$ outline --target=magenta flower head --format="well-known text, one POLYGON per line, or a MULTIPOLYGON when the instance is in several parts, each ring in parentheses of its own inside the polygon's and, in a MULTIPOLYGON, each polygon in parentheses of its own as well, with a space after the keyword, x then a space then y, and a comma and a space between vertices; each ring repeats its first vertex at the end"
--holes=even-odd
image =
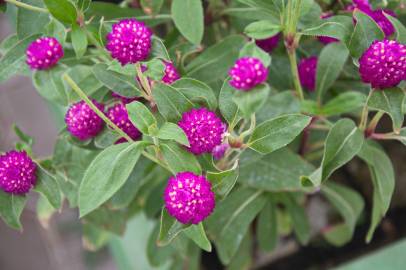
POLYGON ((232 68, 230 69, 229 74, 231 76, 231 80, 229 81, 230 85, 238 90, 244 91, 248 91, 260 84, 266 81, 268 73, 268 70, 259 59, 252 57, 243 57, 238 59, 232 68))
POLYGON ((108 51, 110 51, 112 57, 118 60, 123 65, 130 63, 135 63, 147 59, 151 49, 152 32, 145 24, 134 19, 124 19, 113 25, 112 30, 107 36, 107 43, 106 47, 108 51))
POLYGON ((35 184, 37 179, 36 174, 36 165, 28 155, 25 151, 17 152, 19 151, 10 151, 0 156, 0 187, 4 192, 12 194, 20 194, 20 195, 28 193, 35 184))
MULTIPOLYGON (((335 42, 339 42, 339 40, 338 39, 326 36, 319 36, 318 39, 320 42, 326 45, 335 42)), ((334 15, 330 12, 326 12, 321 15, 321 19, 326 19, 331 17, 334 15)))
POLYGON ((318 58, 314 56, 313 57, 305 58, 301 60, 298 66, 298 69, 300 81, 303 87, 304 87, 311 92, 315 90, 316 78, 317 66, 318 58))
POLYGON ((122 96, 119 94, 115 92, 112 92, 112 97, 113 97, 120 100, 123 104, 128 104, 132 102, 141 99, 138 97, 128 97, 122 96))
POLYGON ((362 80, 366 83, 370 83, 373 88, 383 89, 397 86, 402 80, 406 80, 406 46, 395 41, 384 40, 382 41, 374 41, 368 49, 364 52, 359 61, 359 70, 362 80))
POLYGON ((189 151, 196 155, 199 155, 205 153, 211 153, 216 146, 221 144, 225 130, 226 130, 226 126, 221 120, 214 112, 210 111, 205 108, 201 108, 199 109, 193 109, 187 112, 183 113, 182 119, 178 123, 179 127, 181 127, 185 133, 189 141, 190 145, 189 151))
POLYGON ((269 53, 271 53, 278 45, 280 38, 280 34, 277 34, 277 35, 264 39, 259 39, 255 40, 256 45, 265 51, 269 53))
POLYGON ((366 11, 370 11, 372 10, 372 6, 370 5, 369 0, 353 0, 353 8, 357 8, 365 12, 366 11))
POLYGON ((204 176, 200 176, 190 172, 182 172, 170 178, 164 192, 164 196, 165 206, 169 214, 183 224, 198 224, 211 214, 215 206, 215 195, 211 189, 211 184, 204 176))
POLYGON ((162 82, 166 84, 171 84, 177 80, 180 79, 180 76, 178 72, 172 62, 163 61, 165 65, 165 72, 163 77, 162 78, 162 82))
MULTIPOLYGON (((108 118, 116 125, 125 132, 128 136, 134 140, 140 139, 141 135, 140 131, 136 128, 130 120, 128 114, 126 107, 121 103, 119 103, 110 108, 109 109, 107 113, 108 118)), ((121 138, 115 143, 119 143, 126 142, 125 138, 121 138)))
POLYGON ((396 15, 393 11, 389 10, 385 10, 380 9, 373 11, 367 13, 379 26, 385 34, 385 38, 390 36, 395 32, 395 28, 389 20, 384 14, 384 12, 393 17, 396 17, 396 15))
MULTIPOLYGON (((86 140, 94 137, 98 135, 102 131, 104 124, 103 120, 83 101, 80 101, 70 106, 65 116, 65 122, 67 126, 67 129, 72 135, 80 140, 86 140)), ((94 104, 99 110, 104 111, 104 105, 92 100, 94 104)))
POLYGON ((26 51, 26 62, 30 67, 31 69, 36 70, 43 70, 48 69, 56 65, 60 59, 64 56, 64 52, 62 46, 58 41, 58 40, 52 37, 42 37, 32 42, 28 47, 26 51))

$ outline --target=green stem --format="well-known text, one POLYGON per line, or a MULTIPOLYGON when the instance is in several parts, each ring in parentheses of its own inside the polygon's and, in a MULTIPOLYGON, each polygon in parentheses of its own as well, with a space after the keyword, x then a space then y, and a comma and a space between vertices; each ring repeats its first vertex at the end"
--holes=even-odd
POLYGON ((362 113, 361 115, 361 119, 359 124, 359 128, 363 131, 365 130, 368 120, 368 104, 369 100, 372 95, 373 91, 373 89, 372 88, 369 92, 368 96, 363 107, 362 113))
POLYGON ((384 114, 384 112, 382 111, 378 111, 370 122, 366 130, 366 133, 369 134, 373 134, 375 131, 378 124, 380 120, 384 114))
POLYGON ((142 88, 143 88, 147 95, 147 100, 151 101, 152 99, 152 91, 148 80, 145 75, 144 75, 142 71, 141 64, 140 62, 137 62, 135 65, 137 75, 141 83, 142 88))
POLYGON ((247 136, 251 134, 255 128, 256 124, 256 118, 255 114, 252 114, 250 120, 250 125, 249 129, 248 129, 240 134, 239 138, 242 139, 243 139, 247 136))
POLYGON ((4 1, 15 5, 19 7, 34 11, 45 13, 49 13, 49 11, 47 9, 34 6, 28 4, 15 0, 6 0, 4 1))
POLYGON ((295 89, 300 99, 300 100, 304 100, 304 96, 302 86, 301 86, 299 74, 297 66, 297 61, 296 52, 295 50, 291 51, 288 48, 288 55, 290 63, 291 71, 293 78, 295 89))

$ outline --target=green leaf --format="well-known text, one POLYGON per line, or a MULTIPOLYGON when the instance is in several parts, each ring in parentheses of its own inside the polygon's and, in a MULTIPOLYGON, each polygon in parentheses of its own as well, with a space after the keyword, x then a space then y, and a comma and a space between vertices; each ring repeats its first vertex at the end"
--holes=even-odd
POLYGON ((261 211, 258 218, 257 227, 257 240, 260 248, 265 251, 272 251, 276 247, 278 240, 278 228, 277 224, 276 205, 272 201, 268 201, 265 206, 261 211))
POLYGON ((360 108, 365 104, 366 100, 366 96, 359 92, 350 91, 340 94, 331 100, 321 108, 321 114, 327 116, 332 116, 352 112, 360 108))
POLYGON ((320 167, 309 176, 302 176, 301 181, 304 186, 318 186, 332 174, 336 170, 351 160, 360 150, 364 141, 364 137, 361 131, 357 128, 352 120, 348 119, 341 119, 332 127, 325 142, 323 159, 320 167))
POLYGON ((214 111, 217 107, 217 99, 212 90, 208 85, 200 81, 190 78, 181 78, 173 83, 171 86, 175 88, 193 102, 196 103, 201 104, 210 109, 214 111))
POLYGON ((201 174, 201 168, 195 156, 184 148, 175 143, 167 142, 160 145, 160 149, 164 158, 168 164, 174 176, 176 173, 188 171, 193 172, 197 174, 201 174))
POLYGON ((373 194, 373 200, 372 217, 371 224, 366 239, 367 243, 371 241, 374 232, 380 221, 385 215, 389 208, 391 200, 395 187, 395 175, 393 166, 391 161, 382 149, 371 141, 366 141, 358 155, 362 159, 368 164, 374 189, 373 194))
POLYGON ((232 87, 229 83, 229 79, 226 79, 224 82, 220 91, 219 98, 219 108, 221 113, 230 126, 235 126, 241 118, 239 109, 237 105, 233 100, 234 94, 235 94, 237 90, 232 87))
POLYGON ((75 23, 73 24, 72 25, 72 31, 71 33, 72 45, 78 59, 82 57, 86 52, 87 46, 88 46, 88 42, 86 32, 86 30, 78 25, 79 24, 75 23))
POLYGON ((191 145, 190 144, 186 135, 182 129, 177 125, 169 122, 166 122, 160 129, 158 132, 157 137, 164 140, 172 140, 177 142, 185 146, 189 147, 191 145))
POLYGON ((49 36, 55 37, 62 45, 65 43, 67 35, 67 31, 62 23, 52 18, 48 25, 45 26, 45 34, 49 36))
MULTIPOLYGON (((77 65, 73 68, 69 69, 67 73, 80 88, 85 92, 87 96, 91 96, 95 94, 99 90, 103 89, 103 84, 97 79, 95 75, 92 71, 92 67, 83 65, 77 65)), ((71 90, 71 87, 67 84, 65 84, 65 88, 66 88, 69 95, 70 102, 76 101, 80 101, 81 99, 76 93, 75 91, 71 90)))
POLYGON ((163 59, 169 61, 170 61, 170 57, 168 52, 162 40, 159 38, 155 36, 152 36, 152 43, 151 56, 163 59))
POLYGON ((176 27, 187 40, 194 44, 199 45, 203 37, 204 29, 203 7, 201 0, 173 0, 172 2, 171 9, 172 17, 176 27))
POLYGON ((157 122, 155 118, 148 108, 143 104, 142 103, 137 101, 134 101, 129 104, 126 105, 129 117, 132 123, 144 134, 151 135, 155 135, 158 131, 158 126, 157 122))
MULTIPOLYGON (((19 40, 21 40, 31 35, 39 33, 43 33, 44 28, 49 21, 49 17, 48 14, 34 11, 28 9, 22 8, 17 8, 17 21, 16 30, 19 40)), ((30 5, 38 7, 43 7, 43 0, 20 0, 20 2, 30 5)))
POLYGON ((37 208, 36 206, 37 216, 39 221, 41 225, 44 229, 48 229, 49 225, 49 222, 52 216, 56 211, 54 208, 45 197, 39 197, 38 201, 37 202, 37 208))
POLYGON ((207 219, 206 223, 209 233, 215 244, 220 259, 224 264, 228 264, 237 251, 252 221, 261 210, 266 202, 266 197, 264 196, 262 191, 244 188, 240 188, 232 193, 217 205, 212 215, 207 219))
POLYGON ((238 164, 238 162, 235 162, 235 163, 231 169, 225 171, 217 172, 212 172, 208 171, 206 176, 208 180, 212 183, 212 189, 215 194, 222 197, 226 197, 231 191, 235 185, 239 175, 238 164))
POLYGON ((183 231, 186 235, 188 237, 193 241, 202 249, 208 252, 211 252, 212 248, 211 244, 206 235, 204 227, 202 222, 198 223, 200 224, 190 226, 183 231))
POLYGON ((336 225, 331 228, 323 233, 327 240, 328 240, 333 244, 337 246, 341 246, 347 243, 352 239, 357 221, 362 213, 364 206, 364 202, 362 196, 357 192, 344 186, 337 184, 333 182, 328 182, 322 186, 321 191, 322 193, 338 211, 344 220, 344 227, 336 227, 339 226, 343 226, 340 224, 336 225))
POLYGON ((258 86, 247 92, 243 91, 235 91, 233 99, 234 103, 237 104, 238 108, 246 119, 248 119, 255 113, 260 110, 267 100, 270 92, 269 84, 262 84, 258 86))
POLYGON ((302 35, 319 36, 325 36, 335 38, 347 43, 349 40, 353 31, 353 21, 352 17, 339 15, 340 16, 335 16, 325 19, 321 20, 317 25, 309 28, 304 29, 301 33, 302 35))
POLYGON ((109 70, 108 65, 100 63, 93 66, 92 70, 97 79, 105 86, 123 96, 128 97, 140 96, 141 92, 138 88, 134 77, 128 76, 109 70))
POLYGON ((140 3, 142 8, 146 14, 158 14, 164 2, 164 0, 141 0, 141 2, 140 3))
POLYGON ((30 146, 32 146, 34 142, 34 139, 23 131, 15 124, 14 123, 12 127, 14 131, 14 132, 20 140, 30 146))
POLYGON ((283 148, 265 156, 259 160, 255 160, 251 163, 247 164, 242 159, 239 179, 240 184, 249 186, 253 188, 272 192, 293 191, 302 191, 303 189, 300 183, 300 176, 310 174, 314 169, 314 167, 297 154, 294 153, 287 148, 283 148))
POLYGON ((245 28, 244 33, 248 36, 254 39, 265 39, 274 36, 279 33, 282 29, 280 25, 275 24, 271 21, 265 20, 261 20, 263 21, 257 21, 250 24, 245 28))
POLYGON ((157 245, 162 247, 167 245, 181 232, 188 226, 179 222, 174 218, 170 216, 165 207, 162 211, 161 218, 159 235, 157 241, 157 245))
POLYGON ((368 101, 368 107, 369 107, 375 110, 381 110, 387 113, 391 117, 393 124, 393 128, 395 132, 399 132, 402 127, 404 120, 403 105, 406 99, 405 91, 399 88, 389 88, 391 89, 379 90, 374 90, 371 96, 368 101))
POLYGON ((37 182, 34 188, 35 191, 39 193, 45 198, 47 199, 54 209, 60 209, 62 205, 62 198, 60 189, 57 181, 54 175, 53 175, 45 169, 39 164, 37 164, 37 182))
POLYGON ((288 114, 293 114, 301 112, 300 107, 300 103, 298 98, 293 92, 289 91, 284 91, 282 92, 271 95, 268 99, 262 109, 258 111, 257 116, 257 122, 260 123, 276 117, 288 114))
POLYGON ((312 118, 307 116, 298 114, 291 114, 278 117, 264 122, 256 127, 248 143, 248 147, 260 153, 265 154, 272 152, 285 146, 295 139, 310 122, 312 118))
POLYGON ((160 224, 158 222, 155 226, 148 239, 147 252, 148 260, 151 265, 155 267, 161 266, 166 264, 173 257, 175 252, 176 252, 175 248, 172 247, 172 245, 168 245, 163 247, 158 247, 156 241, 158 237, 160 224))
POLYGON ((44 3, 49 11, 53 17, 60 21, 64 23, 71 24, 75 22, 76 22, 77 14, 76 10, 74 6, 70 1, 66 0, 43 0, 44 3))
POLYGON ((109 232, 105 230, 101 229, 96 226, 92 224, 86 223, 82 225, 82 234, 83 234, 82 238, 82 242, 85 249, 92 251, 96 251, 100 249, 106 245, 110 242, 113 235, 109 232))
POLYGON ((77 6, 80 10, 84 12, 87 11, 90 6, 90 5, 92 1, 93 0, 75 0, 77 6))
POLYGON ((255 42, 252 42, 254 41, 248 43, 241 49, 240 53, 240 57, 248 56, 250 57, 254 57, 260 59, 261 61, 266 67, 270 65, 271 61, 271 59, 270 54, 266 52, 257 46, 255 42))
POLYGON ((3 82, 26 66, 25 59, 26 61, 26 55, 25 53, 28 45, 40 36, 36 34, 28 37, 22 40, 17 42, 13 47, 9 48, 0 60, 0 83, 3 82))
POLYGON ((102 204, 113 196, 125 183, 138 160, 145 145, 145 142, 137 142, 135 143, 124 143, 111 146, 100 153, 91 163, 85 173, 79 189, 79 204, 80 216, 82 217, 99 207, 102 204))
POLYGON ((318 99, 321 100, 325 93, 332 85, 336 80, 340 74, 346 61, 348 57, 348 51, 346 47, 341 43, 331 43, 323 48, 320 54, 317 65, 316 86, 316 91, 318 99))
POLYGON ((234 256, 230 263, 227 267, 227 270, 245 270, 250 268, 252 264, 253 258, 252 249, 253 251, 253 239, 252 235, 250 231, 248 231, 242 241, 238 250, 234 256))
POLYGON ((39 71, 34 71, 32 79, 33 83, 39 94, 44 98, 52 102, 54 102, 63 106, 67 106, 69 103, 69 99, 62 78, 62 76, 66 70, 64 67, 56 66, 51 69, 47 70, 39 71))
POLYGON ((146 70, 143 73, 145 76, 153 80, 160 81, 163 77, 165 73, 165 66, 164 62, 160 59, 155 58, 145 63, 146 70))
POLYGON ((87 216, 83 218, 83 222, 86 223, 91 224, 96 227, 100 229, 108 231, 116 234, 121 236, 125 232, 127 220, 127 215, 126 211, 120 210, 111 210, 104 207, 101 207, 87 215, 87 216))
POLYGON ((373 41, 378 40, 382 40, 384 37, 384 33, 375 21, 369 16, 362 12, 356 10, 353 15, 356 21, 356 25, 353 33, 350 39, 348 44, 348 48, 352 57, 356 59, 360 58, 364 51, 371 45, 373 41))
POLYGON ((406 27, 396 18, 386 13, 384 13, 384 14, 389 21, 391 22, 394 27, 396 31, 396 40, 400 43, 405 44, 406 42, 406 27))
POLYGON ((22 230, 22 226, 20 221, 20 217, 25 205, 27 200, 26 196, 12 195, 4 192, 0 189, 0 216, 8 226, 15 229, 22 230))

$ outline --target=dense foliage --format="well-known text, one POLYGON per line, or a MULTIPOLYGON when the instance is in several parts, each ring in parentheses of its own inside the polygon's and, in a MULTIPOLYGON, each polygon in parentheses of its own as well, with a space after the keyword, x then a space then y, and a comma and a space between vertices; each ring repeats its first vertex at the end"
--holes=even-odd
POLYGON ((393 167, 379 140, 397 140, 406 145, 406 130, 403 126, 405 109, 406 37, 404 3, 400 1, 271 0, 159 0, 123 1, 119 4, 80 0, 7 0, 1 7, 16 31, 0 43, 0 83, 17 74, 30 75, 37 91, 50 105, 61 127, 53 156, 44 159, 34 156, 31 149, 34 140, 15 127, 19 139, 14 150, 0 156, 0 216, 12 228, 21 229, 20 217, 31 189, 39 194, 38 217, 45 222, 68 201, 71 208, 78 208, 86 247, 97 250, 125 232, 127 222, 142 212, 155 223, 147 249, 150 264, 156 266, 169 263, 173 269, 198 269, 201 250, 211 251, 213 243, 222 263, 232 269, 246 269, 252 262, 253 249, 258 248, 268 252, 274 249, 280 237, 294 234, 302 245, 321 237, 333 245, 343 245, 351 240, 358 222, 370 222, 370 229, 365 239, 369 242, 389 207, 395 184, 393 167), (368 166, 373 190, 372 214, 364 212, 364 199, 358 191, 331 179, 333 173, 354 159, 360 159, 368 166), (328 226, 318 231, 312 230, 306 211, 307 201, 316 196, 324 198, 331 206, 328 226), (392 120, 393 128, 386 133, 377 133, 376 128, 385 114, 392 120), (371 218, 359 221, 364 213, 371 218))

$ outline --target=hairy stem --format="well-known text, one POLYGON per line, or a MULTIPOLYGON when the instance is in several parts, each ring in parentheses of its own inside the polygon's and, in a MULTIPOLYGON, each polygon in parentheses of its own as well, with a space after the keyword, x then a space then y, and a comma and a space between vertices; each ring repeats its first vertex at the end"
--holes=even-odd
POLYGON ((367 137, 375 132, 377 126, 380 120, 384 114, 384 112, 382 111, 378 111, 370 122, 365 132, 367 136, 367 137))
POLYGON ((368 111, 369 113, 368 106, 368 102, 373 93, 373 89, 371 89, 366 100, 364 105, 363 108, 361 115, 361 119, 359 124, 359 128, 363 131, 365 130, 368 120, 368 111))
POLYGON ((295 89, 297 94, 301 100, 304 100, 304 96, 302 87, 300 81, 297 65, 297 62, 296 51, 294 50, 290 52, 288 48, 288 55, 290 63, 291 71, 293 78, 295 89))
POLYGON ((34 11, 45 13, 49 13, 49 11, 47 9, 34 6, 28 4, 15 0, 6 0, 4 1, 15 5, 19 7, 34 11))

